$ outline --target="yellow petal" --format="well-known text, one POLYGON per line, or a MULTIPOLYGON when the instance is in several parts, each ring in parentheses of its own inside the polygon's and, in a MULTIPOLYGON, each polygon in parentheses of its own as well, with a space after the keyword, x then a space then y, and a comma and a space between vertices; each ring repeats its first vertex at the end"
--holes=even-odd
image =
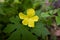
POLYGON ((28 17, 25 15, 24 15, 21 11, 19 14, 20 19, 24 19, 28 17))
POLYGON ((37 16, 33 16, 31 19, 35 21, 38 21, 39 17, 37 16))
POLYGON ((28 23, 29 28, 30 27, 34 27, 34 21, 30 19, 28 23))
POLYGON ((28 23, 28 19, 25 19, 22 21, 23 25, 27 25, 28 23))
POLYGON ((35 10, 31 8, 32 9, 27 9, 27 14, 30 18, 31 17, 35 15, 35 10))

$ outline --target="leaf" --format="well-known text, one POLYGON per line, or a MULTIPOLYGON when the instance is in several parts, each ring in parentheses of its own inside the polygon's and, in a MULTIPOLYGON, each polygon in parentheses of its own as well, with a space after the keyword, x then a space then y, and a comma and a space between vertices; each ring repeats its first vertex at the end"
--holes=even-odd
POLYGON ((13 16, 17 14, 17 6, 14 6, 13 4, 13 6, 5 4, 2 8, 3 11, 5 15, 9 15, 7 16, 9 17, 13 16))
POLYGON ((11 36, 6 40, 21 40, 21 37, 20 30, 16 30, 16 31, 11 34, 11 36))
POLYGON ((33 6, 33 8, 35 8, 39 6, 40 6, 40 0, 33 0, 35 1, 32 0, 33 6))
POLYGON ((41 12, 40 8, 39 10, 36 10, 36 15, 40 17, 41 12))
POLYGON ((14 3, 22 3, 18 1, 20 0, 14 0, 14 3))
POLYGON ((4 30, 2 31, 6 33, 11 33, 13 31, 17 28, 17 25, 12 24, 8 24, 7 27, 6 26, 4 30))
POLYGON ((41 31, 40 31, 42 26, 44 26, 38 22, 35 26, 35 28, 30 31, 33 33, 34 33, 39 36, 41 35, 41 31), (38 26, 37 27, 37 25, 38 25, 38 26))
POLYGON ((22 3, 22 5, 23 9, 32 8, 33 6, 31 0, 23 0, 22 3))
POLYGON ((56 21, 57 25, 60 25, 60 16, 56 16, 56 21))
POLYGON ((0 9, 0 15, 5 15, 5 14, 2 9, 1 7, 0 9))
POLYGON ((53 14, 57 13, 59 9, 55 9, 53 13, 53 14))
POLYGON ((14 26, 12 25, 9 27, 5 28, 4 32, 8 33, 12 32, 12 33, 8 38, 7 40, 21 40, 21 34, 22 30, 21 30, 23 26, 20 24, 14 24, 14 26), (17 30, 14 30, 15 29, 17 30))
POLYGON ((37 37, 32 34, 32 33, 27 30, 22 30, 22 40, 37 40, 37 37))
POLYGON ((60 16, 60 8, 57 13, 58 13, 58 16, 60 16))
POLYGON ((19 25, 18 23, 19 26, 16 31, 15 30, 7 40, 37 40, 37 37, 32 34, 32 33, 27 30, 26 29, 23 25, 19 25), (21 36, 21 34, 22 34, 22 35, 21 36))
POLYGON ((43 28, 42 33, 42 37, 44 40, 46 36, 50 34, 48 30, 46 29, 48 28, 43 28))
POLYGON ((14 31, 16 28, 16 30, 20 28, 21 27, 22 27, 20 23, 15 23, 17 24, 8 24, 7 27, 4 28, 6 29, 2 30, 6 33, 10 33, 14 31))
POLYGON ((56 9, 54 10, 47 11, 50 12, 48 13, 52 15, 57 13, 59 9, 56 9))
POLYGON ((50 17, 47 19, 46 18, 46 22, 49 28, 49 24, 50 26, 52 23, 52 21, 50 17))
POLYGON ((48 35, 49 33, 47 29, 46 27, 45 29, 45 25, 40 21, 37 23, 36 24, 35 28, 30 31, 34 33, 38 36, 42 36, 41 35, 44 37, 48 35))
POLYGON ((14 17, 12 17, 11 16, 10 21, 16 24, 18 24, 20 20, 18 16, 14 17))
POLYGON ((48 12, 44 13, 41 13, 41 17, 45 17, 44 18, 51 16, 48 14, 48 12))
POLYGON ((53 15, 53 10, 51 10, 50 9, 49 14, 53 15))

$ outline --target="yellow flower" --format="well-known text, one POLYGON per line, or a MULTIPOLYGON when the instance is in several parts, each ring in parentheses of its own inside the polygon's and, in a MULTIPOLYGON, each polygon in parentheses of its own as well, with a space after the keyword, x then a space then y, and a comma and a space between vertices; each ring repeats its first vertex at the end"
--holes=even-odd
POLYGON ((32 9, 27 9, 27 15, 26 15, 21 12, 19 14, 20 19, 23 19, 22 24, 24 25, 28 25, 30 27, 34 27, 34 22, 37 22, 39 18, 36 14, 35 16, 35 10, 31 8, 32 9))

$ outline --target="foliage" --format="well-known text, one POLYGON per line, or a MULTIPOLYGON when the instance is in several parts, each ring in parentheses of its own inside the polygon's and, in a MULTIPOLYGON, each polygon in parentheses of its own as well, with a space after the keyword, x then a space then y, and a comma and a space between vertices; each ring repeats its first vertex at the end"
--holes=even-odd
MULTIPOLYGON (((48 28, 51 28, 51 26, 53 22, 56 22, 57 23, 57 25, 60 25, 60 9, 58 8, 58 9, 54 9, 53 6, 50 5, 48 6, 45 3, 47 2, 45 0, 42 1, 42 0, 6 0, 4 2, 0 2, 0 34, 1 36, 0 36, 0 40, 38 40, 38 38, 39 38, 39 40, 48 40, 46 37, 48 37, 48 35, 51 35, 49 31, 48 28), (39 16, 39 21, 35 23, 35 27, 34 28, 31 28, 22 24, 22 20, 19 18, 19 14, 20 12, 24 12, 25 13, 26 10, 30 8, 34 8, 36 12, 36 15, 39 16), (56 18, 52 20, 53 17, 56 18), (57 13, 57 16, 56 16, 56 13, 57 13), (55 20, 55 21, 54 21, 55 20), (39 37, 40 37, 40 38, 39 37)), ((53 2, 49 0, 49 2, 53 2)))

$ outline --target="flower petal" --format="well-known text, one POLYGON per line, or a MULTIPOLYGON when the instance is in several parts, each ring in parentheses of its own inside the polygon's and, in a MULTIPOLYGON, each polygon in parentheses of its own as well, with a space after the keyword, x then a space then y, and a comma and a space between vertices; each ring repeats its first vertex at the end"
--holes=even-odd
POLYGON ((37 16, 33 16, 31 19, 35 21, 38 21, 39 17, 37 16))
POLYGON ((19 14, 20 19, 24 19, 28 17, 25 15, 24 15, 21 11, 19 14))
POLYGON ((35 10, 31 8, 32 9, 28 9, 27 11, 27 15, 30 17, 34 16, 35 14, 35 10))
POLYGON ((22 21, 23 25, 27 25, 28 23, 28 19, 25 19, 22 21))
POLYGON ((28 22, 28 26, 30 27, 34 27, 34 21, 30 19, 28 22))

